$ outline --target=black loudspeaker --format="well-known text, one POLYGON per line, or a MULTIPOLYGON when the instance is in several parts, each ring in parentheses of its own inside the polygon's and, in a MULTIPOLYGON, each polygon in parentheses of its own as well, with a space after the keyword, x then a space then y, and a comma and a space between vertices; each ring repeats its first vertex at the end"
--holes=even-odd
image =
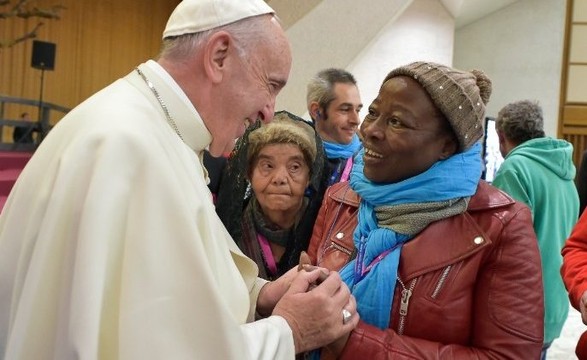
POLYGON ((56 44, 42 41, 34 40, 33 43, 31 66, 38 69, 45 70, 54 70, 55 58, 56 44))

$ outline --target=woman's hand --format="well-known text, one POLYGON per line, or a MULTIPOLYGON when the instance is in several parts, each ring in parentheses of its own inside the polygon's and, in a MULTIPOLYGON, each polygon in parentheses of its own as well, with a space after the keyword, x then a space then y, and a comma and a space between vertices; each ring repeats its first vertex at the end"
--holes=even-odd
POLYGON ((343 349, 349 333, 355 328, 359 321, 359 316, 356 310, 356 302, 345 283, 341 279, 337 272, 332 271, 322 283, 316 284, 322 273, 320 268, 310 271, 300 271, 288 290, 274 308, 272 315, 277 315, 282 317, 288 322, 293 334, 296 353, 307 351, 332 344, 332 351, 338 353, 343 349), (343 309, 350 313, 351 317, 344 321, 343 309))
POLYGON ((329 273, 327 269, 312 266, 308 255, 303 250, 300 257, 299 265, 291 269, 276 280, 268 283, 264 285, 259 294, 257 302, 257 313, 264 317, 269 316, 277 303, 289 289, 292 283, 299 274, 300 271, 311 272, 318 269, 320 271, 306 279, 313 279, 316 274, 318 279, 307 281, 312 281, 304 291, 305 292, 325 280, 329 273))

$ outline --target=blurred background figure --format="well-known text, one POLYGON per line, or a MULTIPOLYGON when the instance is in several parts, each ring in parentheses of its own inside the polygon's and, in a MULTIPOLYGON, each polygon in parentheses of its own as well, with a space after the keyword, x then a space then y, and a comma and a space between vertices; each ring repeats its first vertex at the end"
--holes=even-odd
POLYGON ((22 112, 20 119, 24 121, 30 122, 30 125, 19 125, 14 127, 13 136, 13 142, 16 144, 30 144, 34 143, 33 133, 38 131, 37 124, 30 118, 30 114, 27 112, 22 112))
POLYGON ((360 122, 359 113, 363 106, 356 80, 352 74, 342 69, 330 68, 321 71, 314 76, 307 85, 307 108, 314 125, 323 142, 327 158, 326 168, 329 175, 329 185, 339 182, 348 180, 352 166, 353 157, 359 151, 361 144, 357 133, 360 122))
POLYGON ((560 272, 562 261, 561 250, 574 225, 577 221, 579 208, 579 200, 574 181, 576 171, 573 162, 573 145, 566 141, 545 136, 543 128, 543 112, 539 104, 528 100, 523 100, 508 104, 500 110, 496 119, 496 127, 500 144, 500 148, 504 161, 496 174, 493 185, 503 190, 517 200, 527 204, 532 212, 533 224, 541 254, 545 300, 544 345, 541 359, 545 359, 547 350, 555 339, 559 337, 568 315, 569 308, 567 294, 560 272))
POLYGON ((215 203, 221 180, 222 174, 226 165, 227 159, 228 154, 224 154, 220 156, 215 157, 210 154, 208 150, 204 150, 203 155, 203 164, 208 174, 209 181, 208 186, 212 194, 214 203, 215 203))

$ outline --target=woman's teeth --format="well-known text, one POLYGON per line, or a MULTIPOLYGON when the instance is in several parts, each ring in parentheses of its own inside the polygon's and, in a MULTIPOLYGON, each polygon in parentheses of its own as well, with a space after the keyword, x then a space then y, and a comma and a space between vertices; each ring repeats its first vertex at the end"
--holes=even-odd
POLYGON ((365 148, 365 154, 372 157, 379 158, 383 158, 383 155, 380 154, 373 151, 369 149, 365 148))

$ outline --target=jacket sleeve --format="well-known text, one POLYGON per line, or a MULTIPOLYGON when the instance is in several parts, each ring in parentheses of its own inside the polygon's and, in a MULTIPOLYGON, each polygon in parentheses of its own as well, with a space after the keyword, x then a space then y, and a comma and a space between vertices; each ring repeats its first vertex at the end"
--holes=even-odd
POLYGON ((320 247, 323 243, 324 223, 328 209, 328 199, 330 198, 331 188, 328 188, 324 195, 322 203, 315 222, 310 242, 308 248, 308 254, 314 266, 317 262, 318 252, 320 247))
POLYGON ((381 330, 361 322, 351 334, 340 359, 355 359, 359 356, 366 359, 532 359, 538 359, 541 351, 543 338, 543 293, 539 252, 528 209, 517 205, 517 211, 509 222, 505 224, 499 239, 494 240, 498 244, 485 255, 479 268, 473 291, 473 318, 469 345, 446 344, 400 334, 392 329, 381 330))
POLYGON ((561 274, 566 287, 568 291, 571 304, 578 309, 582 294, 587 290, 587 213, 583 213, 566 242, 562 250, 563 260, 563 264, 561 268, 561 274))

